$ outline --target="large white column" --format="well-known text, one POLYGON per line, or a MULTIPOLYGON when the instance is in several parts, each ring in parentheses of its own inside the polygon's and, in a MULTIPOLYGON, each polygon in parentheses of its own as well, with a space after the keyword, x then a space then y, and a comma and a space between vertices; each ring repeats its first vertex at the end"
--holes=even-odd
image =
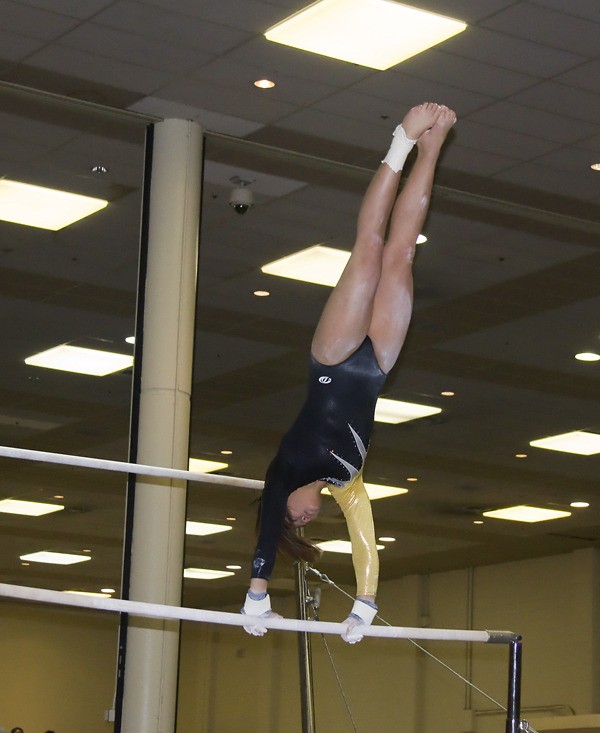
MULTIPOLYGON (((186 469, 188 465, 189 432, 195 314, 203 135, 201 126, 188 121, 169 119, 155 125, 149 205, 147 270, 146 277, 137 459, 141 463, 186 469)), ((179 605, 181 601, 185 529, 186 483, 182 481, 140 478, 135 485, 129 598, 133 600, 179 605)), ((130 618, 128 624, 121 726, 122 733, 173 733, 175 727, 179 648, 179 622, 130 618)))

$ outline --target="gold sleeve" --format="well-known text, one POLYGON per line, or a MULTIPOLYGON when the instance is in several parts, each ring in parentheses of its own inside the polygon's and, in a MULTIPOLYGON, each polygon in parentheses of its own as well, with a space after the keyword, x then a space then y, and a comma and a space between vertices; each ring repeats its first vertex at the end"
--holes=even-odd
POLYGON ((342 510, 347 524, 352 547, 352 556, 357 585, 357 596, 375 596, 377 591, 379 570, 379 560, 376 545, 374 525, 370 502, 361 473, 355 479, 347 488, 328 487, 332 495, 342 510))

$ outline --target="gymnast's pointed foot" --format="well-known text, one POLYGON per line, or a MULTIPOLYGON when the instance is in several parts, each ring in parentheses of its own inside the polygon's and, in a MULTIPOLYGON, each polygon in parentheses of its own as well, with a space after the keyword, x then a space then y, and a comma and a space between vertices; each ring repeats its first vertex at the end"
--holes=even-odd
POLYGON ((433 154, 437 156, 450 130, 457 120, 456 113, 444 105, 441 109, 433 125, 426 131, 422 134, 417 143, 420 153, 433 154))
POLYGON ((443 107, 435 103, 428 102, 411 108, 402 121, 402 126, 408 138, 413 141, 417 141, 423 133, 431 128, 439 117, 443 107))

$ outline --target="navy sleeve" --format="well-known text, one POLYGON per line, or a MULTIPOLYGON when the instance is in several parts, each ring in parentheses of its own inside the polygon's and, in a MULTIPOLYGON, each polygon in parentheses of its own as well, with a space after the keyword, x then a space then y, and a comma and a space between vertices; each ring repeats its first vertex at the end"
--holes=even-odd
POLYGON ((279 454, 270 465, 267 471, 261 502, 260 526, 258 538, 252 564, 252 570, 251 577, 268 580, 274 567, 278 543, 283 530, 287 509, 291 471, 279 454))

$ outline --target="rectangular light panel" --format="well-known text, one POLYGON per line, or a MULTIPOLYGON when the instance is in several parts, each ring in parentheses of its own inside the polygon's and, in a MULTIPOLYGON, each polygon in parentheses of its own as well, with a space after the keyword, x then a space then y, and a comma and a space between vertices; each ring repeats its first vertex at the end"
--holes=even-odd
MULTIPOLYGON (((352 554, 352 546, 351 542, 344 540, 330 540, 317 543, 317 547, 324 551, 326 551, 343 554, 352 554)), ((385 549, 385 545, 377 545, 375 547, 379 550, 385 549)))
POLYGON ((229 525, 224 525, 191 521, 187 520, 186 523, 186 535, 205 536, 229 531, 233 528, 229 525))
POLYGON ((196 473, 208 473, 224 469, 228 467, 229 463, 201 459, 189 458, 188 471, 196 473))
POLYGON ((108 201, 78 194, 23 183, 2 178, 0 182, 0 220, 53 231, 57 231, 106 207, 108 201))
POLYGON ((521 522, 532 523, 557 519, 571 516, 571 512, 559 510, 555 510, 524 505, 520 505, 486 512, 483 512, 483 516, 499 519, 521 522))
POLYGON ((383 398, 379 398, 376 403, 375 416, 375 421, 384 423, 397 424, 437 414, 442 411, 440 408, 412 403, 383 398))
POLYGON ((389 0, 319 0, 266 31, 265 36, 268 40, 348 62, 380 70, 385 70, 463 31, 467 26, 463 22, 389 0))
POLYGON ((567 433, 551 436, 530 442, 530 446, 551 450, 565 452, 580 455, 594 455, 600 453, 600 434, 583 431, 573 431, 567 433))
POLYGON ((230 571, 213 570, 202 568, 194 568, 192 567, 184 569, 184 577, 192 579, 213 580, 228 577, 234 575, 234 573, 230 571))
POLYGON ((68 565, 92 560, 90 555, 80 555, 48 551, 40 551, 20 556, 22 561, 62 565, 68 565))
POLYGON ((27 516, 40 516, 65 509, 63 505, 12 499, 5 499, 0 501, 0 513, 6 513, 27 516))
POLYGON ((260 269, 263 273, 331 287, 336 285, 350 256, 350 252, 321 245, 315 245, 267 264, 260 269))
MULTIPOLYGON (((365 487, 370 500, 376 500, 408 493, 408 489, 386 485, 374 484, 365 482, 365 487)), ((326 487, 322 489, 321 493, 325 495, 331 495, 331 491, 326 487)))
POLYGON ((111 598, 112 594, 108 593, 98 592, 85 591, 75 590, 67 590, 63 593, 72 594, 86 596, 106 598, 111 598))
POLYGON ((34 366, 94 376, 104 376, 131 367, 133 363, 133 356, 63 344, 31 356, 25 359, 26 364, 34 366))

